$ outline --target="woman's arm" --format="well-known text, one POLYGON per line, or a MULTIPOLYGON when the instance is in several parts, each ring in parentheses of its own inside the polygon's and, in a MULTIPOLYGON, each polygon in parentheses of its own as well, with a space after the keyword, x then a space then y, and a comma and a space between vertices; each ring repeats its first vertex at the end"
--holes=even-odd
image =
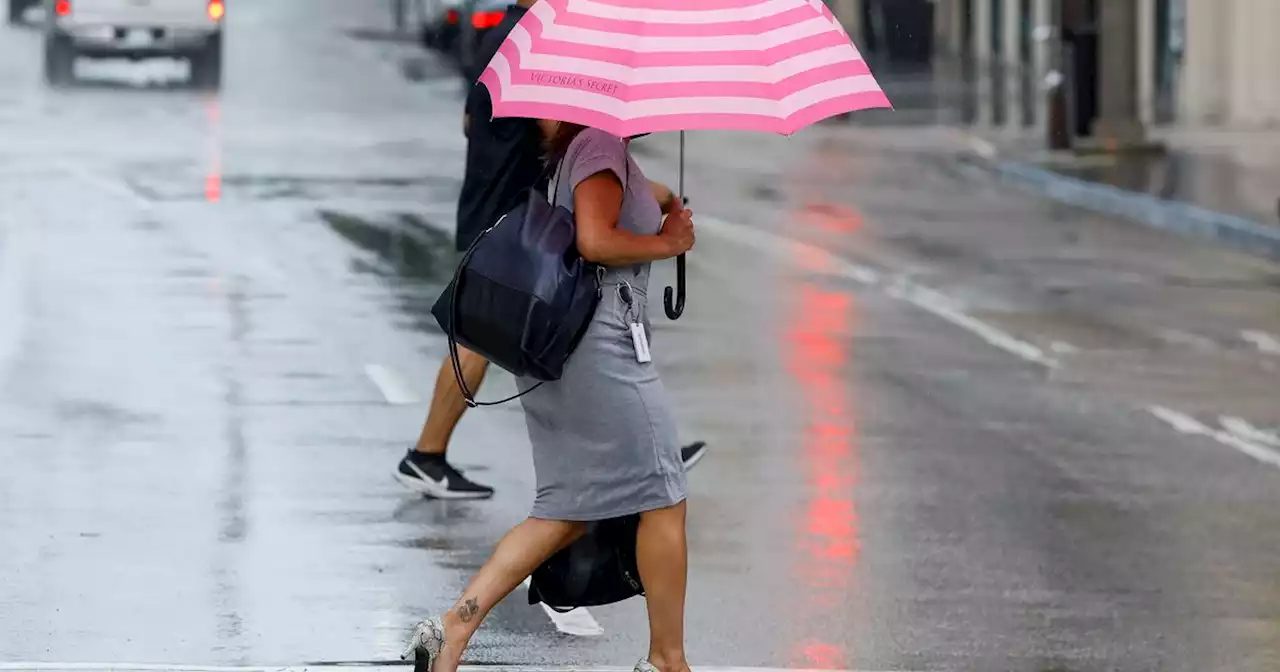
POLYGON ((676 210, 678 205, 681 205, 680 201, 670 188, 663 184, 652 180, 649 181, 652 192, 660 205, 663 214, 667 215, 676 210))
POLYGON ((607 266, 621 266, 670 258, 684 251, 678 238, 666 234, 667 229, 657 235, 637 235, 617 226, 623 199, 623 191, 620 179, 610 169, 593 174, 580 182, 574 191, 574 208, 577 231, 578 252, 589 261, 607 266))

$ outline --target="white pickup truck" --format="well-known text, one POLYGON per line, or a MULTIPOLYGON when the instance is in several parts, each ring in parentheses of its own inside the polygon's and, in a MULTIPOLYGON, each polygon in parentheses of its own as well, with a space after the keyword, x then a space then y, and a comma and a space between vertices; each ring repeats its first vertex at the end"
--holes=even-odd
POLYGON ((164 56, 184 57, 190 60, 192 84, 200 88, 215 89, 221 85, 223 28, 227 0, 45 0, 46 24, 44 70, 46 81, 53 86, 65 85, 74 81, 74 61, 77 56, 139 59, 164 56))

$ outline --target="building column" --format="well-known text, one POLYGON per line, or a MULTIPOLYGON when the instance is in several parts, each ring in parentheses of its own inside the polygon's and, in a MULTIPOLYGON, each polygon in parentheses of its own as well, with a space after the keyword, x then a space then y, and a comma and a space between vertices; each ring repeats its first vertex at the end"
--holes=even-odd
POLYGON ((1229 33, 1235 0, 1218 0, 1212 4, 1190 0, 1186 4, 1186 44, 1178 91, 1179 116, 1186 123, 1194 125, 1222 123, 1228 115, 1231 84, 1228 66, 1230 58, 1229 33))
POLYGON ((1134 0, 1138 6, 1137 46, 1138 54, 1137 64, 1138 70, 1137 80, 1139 120, 1146 126, 1155 123, 1155 110, 1156 88, 1155 72, 1157 39, 1156 12, 1156 0, 1134 0))
POLYGON ((995 71, 1001 80, 998 90, 1001 94, 996 102, 1000 107, 1000 117, 1006 130, 1017 131, 1021 125, 1021 64, 1019 51, 1021 41, 1020 4, 1019 0, 996 0, 1002 3, 1002 52, 998 56, 1002 66, 995 71))
POLYGON ((992 103, 992 63, 991 46, 992 36, 991 32, 992 4, 1002 0, 974 0, 973 9, 973 52, 975 72, 975 99, 976 125, 980 127, 991 125, 994 114, 992 103))
POLYGON ((1256 69, 1252 59, 1258 55, 1254 42, 1259 32, 1254 28, 1264 26, 1265 17, 1259 14, 1256 3, 1234 0, 1233 12, 1227 23, 1228 38, 1227 76, 1230 82, 1227 98, 1229 102, 1225 122, 1229 125, 1251 126, 1255 123, 1257 88, 1263 81, 1255 76, 1256 69))
POLYGON ((1033 38, 1032 54, 1033 70, 1030 84, 1033 88, 1034 114, 1037 126, 1042 128, 1047 124, 1048 108, 1048 99, 1044 87, 1045 79, 1052 65, 1052 50, 1059 44, 1058 17, 1052 15, 1053 5, 1052 0, 1033 0, 1033 29, 1036 34, 1033 38))
POLYGON ((829 4, 834 14, 849 36, 860 49, 864 38, 862 31, 862 0, 829 0, 829 4))
POLYGON ((1280 2, 1265 3, 1265 16, 1270 16, 1258 22, 1258 32, 1265 35, 1254 44, 1256 58, 1254 62, 1260 78, 1260 103, 1263 107, 1261 121, 1263 125, 1272 128, 1280 125, 1280 78, 1275 75, 1275 65, 1280 62, 1280 43, 1273 34, 1280 25, 1280 2))
POLYGON ((1145 128, 1140 119, 1138 72, 1139 61, 1137 36, 1139 26, 1138 3, 1131 0, 1103 0, 1099 4, 1099 114, 1094 126, 1094 134, 1096 142, 1108 150, 1138 147, 1146 143, 1145 128))
POLYGON ((1280 85, 1276 84, 1275 59, 1280 53, 1274 37, 1276 27, 1280 25, 1280 11, 1275 0, 1235 0, 1233 16, 1229 22, 1229 60, 1227 64, 1231 88, 1229 94, 1230 106, 1225 116, 1227 124, 1248 127, 1265 127, 1275 123, 1280 115, 1280 85))
POLYGON ((935 55, 940 54, 950 56, 954 53, 957 42, 955 35, 956 31, 954 25, 955 8, 959 3, 954 0, 946 2, 933 1, 934 9, 933 30, 935 55))

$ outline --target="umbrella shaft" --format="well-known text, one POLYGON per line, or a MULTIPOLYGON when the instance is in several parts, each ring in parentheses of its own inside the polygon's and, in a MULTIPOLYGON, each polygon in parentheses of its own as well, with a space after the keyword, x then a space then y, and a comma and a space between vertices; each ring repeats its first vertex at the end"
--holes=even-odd
POLYGON ((678 185, 678 194, 683 204, 684 194, 684 180, 685 158, 685 131, 680 131, 679 138, 679 162, 678 185))

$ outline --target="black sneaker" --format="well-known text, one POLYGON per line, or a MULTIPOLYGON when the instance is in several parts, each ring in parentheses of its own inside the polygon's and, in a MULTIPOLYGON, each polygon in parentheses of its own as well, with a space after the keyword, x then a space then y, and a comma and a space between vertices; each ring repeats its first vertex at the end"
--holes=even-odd
POLYGON ((698 441, 681 448, 681 456, 685 469, 688 470, 692 468, 707 455, 708 449, 706 442, 698 441))
POLYGON ((432 498, 445 499, 488 499, 494 494, 493 488, 476 483, 468 479, 446 461, 443 455, 422 453, 411 449, 401 461, 394 475, 399 482, 410 489, 432 498))

